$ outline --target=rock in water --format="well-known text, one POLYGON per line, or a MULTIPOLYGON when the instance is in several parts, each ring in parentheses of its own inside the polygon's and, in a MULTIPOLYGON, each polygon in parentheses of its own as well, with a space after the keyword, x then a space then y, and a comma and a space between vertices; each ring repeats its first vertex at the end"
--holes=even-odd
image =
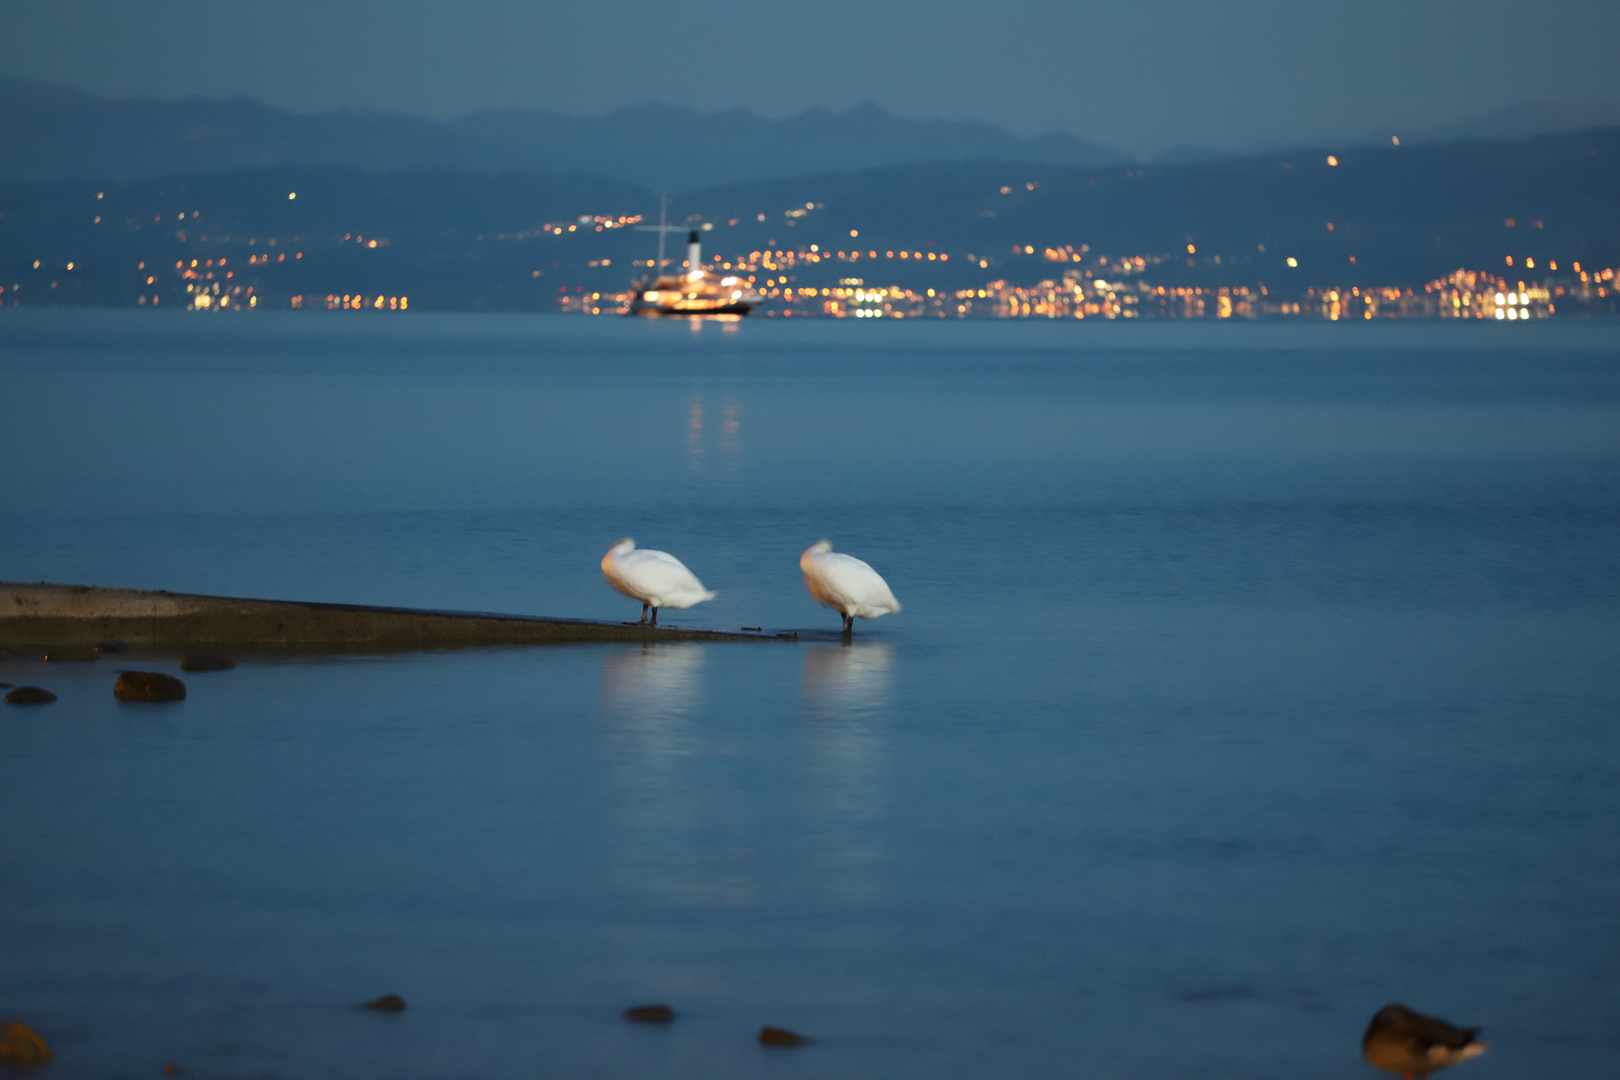
POLYGON ((22 1022, 10 1022, 0 1026, 0 1061, 12 1065, 36 1065, 52 1060, 53 1054, 44 1039, 22 1022))
POLYGON ((33 686, 23 686, 10 691, 4 698, 6 703, 16 705, 33 705, 53 703, 57 700, 57 695, 45 689, 33 686))
POLYGON ((218 671, 234 669, 236 665, 233 661, 225 657, 210 655, 194 655, 185 657, 180 664, 181 670, 188 672, 197 672, 218 671))
POLYGON ((672 1022, 677 1014, 668 1006, 663 1004, 650 1004, 632 1007, 624 1011, 623 1018, 629 1022, 645 1024, 667 1024, 672 1022))
POLYGON ((406 1009, 406 1001, 398 995, 390 993, 364 1004, 366 1009, 382 1012, 397 1013, 406 1009))
POLYGON ((764 1046, 787 1047, 795 1047, 803 1045, 808 1042, 808 1038, 783 1028, 768 1025, 761 1027, 758 1037, 759 1043, 764 1046))
POLYGON ((167 674, 151 672, 124 671, 120 675, 114 688, 114 695, 121 702, 162 702, 186 699, 186 688, 183 682, 167 674))

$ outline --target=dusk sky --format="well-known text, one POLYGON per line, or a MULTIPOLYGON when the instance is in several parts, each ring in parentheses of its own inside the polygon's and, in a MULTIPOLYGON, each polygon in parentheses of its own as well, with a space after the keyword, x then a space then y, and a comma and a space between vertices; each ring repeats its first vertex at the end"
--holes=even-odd
POLYGON ((953 0, 829 0, 804 4, 623 0, 565 4, 510 0, 318 0, 203 5, 172 0, 0 0, 0 74, 45 80, 103 94, 171 97, 244 95, 299 112, 366 107, 444 118, 478 110, 538 108, 588 116, 651 100, 709 110, 741 107, 779 118, 819 105, 838 111, 869 100, 907 118, 985 119, 1024 135, 1057 129, 1134 153, 1152 153, 1180 143, 1230 149, 1285 141, 1345 139, 1383 128, 1415 128, 1466 119, 1523 101, 1620 103, 1620 5, 1611 0, 1323 3, 1318 0, 1253 0, 1243 3, 1005 0, 995 4, 953 0))

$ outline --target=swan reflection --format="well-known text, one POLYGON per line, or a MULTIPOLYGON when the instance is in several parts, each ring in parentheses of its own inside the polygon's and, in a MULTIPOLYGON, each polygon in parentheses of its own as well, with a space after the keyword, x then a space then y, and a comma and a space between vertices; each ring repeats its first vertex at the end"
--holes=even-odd
POLYGON ((706 647, 694 644, 662 643, 605 651, 601 669, 601 729, 604 757, 613 792, 604 829, 608 838, 606 871, 613 886, 626 892, 674 903, 752 904, 758 889, 754 880, 715 852, 733 814, 712 782, 713 760, 733 752, 728 744, 714 740, 699 716, 706 647))
POLYGON ((874 708, 887 702, 893 647, 886 642, 866 643, 807 647, 803 675, 803 692, 806 705, 830 708, 874 708))
POLYGON ((638 647, 608 652, 604 658, 601 671, 601 698, 604 709, 611 712, 666 715, 686 710, 693 704, 699 691, 704 652, 700 647, 683 644, 644 644, 638 647))
POLYGON ((879 836, 887 799, 887 757, 881 722, 888 695, 893 650, 886 642, 806 647, 803 672, 804 723, 802 729, 802 765, 811 840, 810 855, 819 868, 814 887, 830 898, 851 901, 869 896, 883 860, 879 836))

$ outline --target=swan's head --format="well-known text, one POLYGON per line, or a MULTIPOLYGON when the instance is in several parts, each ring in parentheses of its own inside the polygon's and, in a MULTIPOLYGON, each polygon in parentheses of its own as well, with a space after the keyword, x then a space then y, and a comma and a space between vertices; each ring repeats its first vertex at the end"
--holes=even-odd
MULTIPOLYGON (((831 545, 829 541, 822 539, 809 547, 802 553, 799 564, 802 572, 806 575, 808 588, 809 580, 818 572, 816 561, 818 556, 831 551, 831 545)), ((814 588, 811 593, 815 595, 814 588)))
POLYGON ((636 546, 635 542, 632 538, 626 537, 615 542, 607 552, 607 556, 615 558, 623 556, 634 550, 636 546))

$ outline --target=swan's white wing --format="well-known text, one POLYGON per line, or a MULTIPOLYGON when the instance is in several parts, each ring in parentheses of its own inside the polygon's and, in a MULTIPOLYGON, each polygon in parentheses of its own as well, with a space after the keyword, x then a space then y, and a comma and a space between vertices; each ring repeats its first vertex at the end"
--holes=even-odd
POLYGON ((633 595, 657 607, 684 608, 714 597, 681 561, 666 552, 637 548, 618 559, 618 571, 633 595))
POLYGON ((814 561, 821 593, 834 602, 830 605, 851 614, 868 619, 900 610, 900 605, 882 577, 868 564, 857 558, 838 552, 828 552, 815 556, 814 561))

